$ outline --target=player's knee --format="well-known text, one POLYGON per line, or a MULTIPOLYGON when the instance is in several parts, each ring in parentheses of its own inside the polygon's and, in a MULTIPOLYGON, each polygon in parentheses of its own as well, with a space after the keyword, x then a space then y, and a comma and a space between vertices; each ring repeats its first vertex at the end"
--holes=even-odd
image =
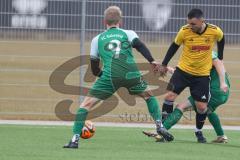
POLYGON ((196 106, 198 113, 202 114, 206 113, 207 109, 207 103, 206 102, 202 102, 196 101, 195 104, 196 102, 196 106))
POLYGON ((84 99, 80 106, 80 108, 84 108, 88 110, 92 108, 95 102, 95 100, 93 98, 89 97, 88 97, 84 99))
POLYGON ((208 107, 207 109, 207 105, 197 105, 197 111, 199 114, 203 114, 207 113, 208 107))
POLYGON ((175 100, 177 96, 177 94, 172 92, 168 92, 165 97, 165 100, 171 101, 175 101, 175 100))
POLYGON ((80 108, 84 108, 85 109, 90 110, 92 107, 91 103, 82 103, 80 106, 80 108))

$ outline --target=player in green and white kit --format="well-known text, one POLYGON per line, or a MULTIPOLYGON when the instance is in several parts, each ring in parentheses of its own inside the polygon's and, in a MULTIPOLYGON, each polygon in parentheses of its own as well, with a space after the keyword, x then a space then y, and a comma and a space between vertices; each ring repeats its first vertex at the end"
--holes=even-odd
MULTIPOLYGON (((208 119, 213 126, 215 131, 217 135, 217 139, 213 140, 213 142, 220 143, 225 143, 227 142, 227 138, 224 134, 219 118, 215 111, 219 106, 227 102, 229 95, 230 82, 228 76, 228 75, 225 71, 224 64, 223 66, 222 61, 219 60, 216 52, 213 52, 212 55, 214 67, 212 69, 210 73, 210 79, 211 77, 210 86, 210 91, 211 97, 209 102, 208 103, 208 111, 207 115, 208 119)), ((204 115, 200 115, 197 111, 194 101, 194 99, 190 96, 188 99, 191 104, 196 112, 197 114, 196 116, 200 117, 199 122, 197 122, 198 117, 196 120, 196 125, 195 134, 198 139, 198 142, 206 142, 206 141, 205 137, 203 137, 201 129, 203 128, 204 122, 206 118, 204 115)))
POLYGON ((153 67, 154 71, 158 70, 159 65, 153 59, 150 52, 144 44, 139 39, 139 38, 135 32, 131 30, 126 30, 119 28, 121 20, 121 11, 119 7, 115 6, 111 6, 105 10, 104 15, 104 20, 107 27, 107 30, 93 38, 91 45, 91 68, 94 75, 99 77, 92 87, 90 91, 88 96, 84 99, 77 112, 76 117, 73 128, 73 137, 68 144, 65 145, 64 148, 78 148, 78 143, 83 126, 89 111, 98 101, 102 100, 106 100, 108 98, 121 87, 127 88, 130 94, 138 95, 143 98, 146 102, 149 112, 154 120, 156 124, 157 133, 169 140, 173 140, 173 136, 167 132, 167 130, 162 126, 161 119, 161 114, 160 110, 159 105, 156 98, 152 96, 151 92, 147 90, 147 83, 143 80, 135 62, 132 53, 132 48, 134 48, 142 54, 149 62, 153 67), (103 70, 99 69, 99 65, 100 59, 103 63, 103 70))
MULTIPOLYGON (((229 79, 224 67, 223 63, 217 57, 217 53, 213 51, 212 55, 213 59, 213 67, 210 74, 210 91, 211 95, 210 100, 208 103, 208 109, 207 116, 211 124, 212 124, 217 135, 217 139, 212 142, 221 143, 225 143, 227 142, 227 138, 224 134, 219 118, 215 111, 220 105, 225 104, 229 97, 229 92, 230 84, 229 79)), ((181 118, 183 114, 183 111, 189 108, 189 107, 193 107, 196 113, 197 114, 198 114, 197 109, 195 105, 194 99, 190 96, 187 101, 184 102, 177 105, 173 112, 167 116, 167 119, 163 122, 164 128, 169 129, 178 122, 181 118)), ((144 134, 154 137, 158 140, 161 138, 154 133, 148 131, 144 131, 144 134)), ((201 131, 205 120, 204 118, 202 124, 197 127, 198 131, 198 132, 202 134, 201 131)), ((198 123, 200 122, 195 122, 198 123)))

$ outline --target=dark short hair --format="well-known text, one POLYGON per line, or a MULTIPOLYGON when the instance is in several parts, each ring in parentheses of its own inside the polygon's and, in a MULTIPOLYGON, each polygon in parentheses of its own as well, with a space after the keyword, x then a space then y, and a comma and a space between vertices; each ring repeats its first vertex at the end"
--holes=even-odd
POLYGON ((197 18, 202 18, 203 17, 203 13, 202 10, 195 8, 193 10, 192 8, 189 12, 187 16, 188 16, 188 19, 197 18))

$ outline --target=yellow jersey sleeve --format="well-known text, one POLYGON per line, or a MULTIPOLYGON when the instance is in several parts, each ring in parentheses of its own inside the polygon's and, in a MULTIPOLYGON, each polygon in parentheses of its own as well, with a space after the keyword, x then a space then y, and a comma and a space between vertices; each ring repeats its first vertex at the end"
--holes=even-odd
POLYGON ((217 39, 216 37, 217 41, 221 41, 223 37, 223 32, 218 26, 217 29, 217 39))
POLYGON ((184 34, 183 29, 182 27, 177 34, 174 41, 176 44, 180 46, 183 42, 184 38, 184 34))

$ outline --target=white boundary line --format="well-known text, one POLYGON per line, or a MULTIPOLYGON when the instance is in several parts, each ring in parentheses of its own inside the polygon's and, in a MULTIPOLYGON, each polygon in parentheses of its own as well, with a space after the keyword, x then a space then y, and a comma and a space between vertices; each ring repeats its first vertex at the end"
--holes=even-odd
MULTIPOLYGON (((31 125, 50 126, 72 126, 73 124, 73 122, 65 121, 41 121, 23 120, 0 120, 0 125, 4 124, 19 125, 31 125)), ((139 128, 152 128, 152 130, 155 126, 154 124, 138 123, 123 123, 105 122, 95 122, 93 123, 97 126, 106 127, 120 127, 139 128)), ((177 129, 195 129, 195 125, 176 125, 172 128, 177 129)), ((240 131, 240 126, 223 126, 223 129, 226 130, 235 130, 240 131)), ((213 127, 209 125, 204 125, 204 129, 213 129, 213 127)))

